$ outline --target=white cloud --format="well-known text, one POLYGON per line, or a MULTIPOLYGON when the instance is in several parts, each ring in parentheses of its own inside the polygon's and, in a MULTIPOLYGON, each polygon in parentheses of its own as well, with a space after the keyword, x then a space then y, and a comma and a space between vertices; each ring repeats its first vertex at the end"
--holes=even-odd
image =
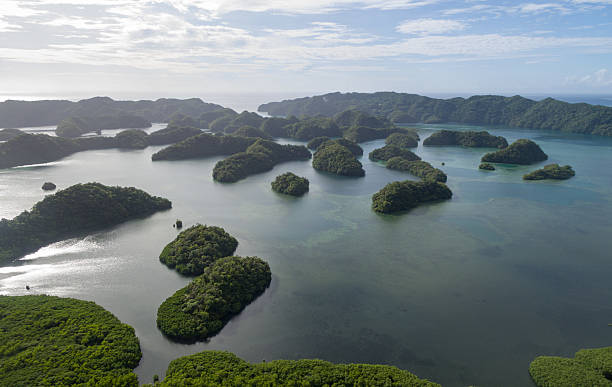
POLYGON ((405 21, 396 27, 397 31, 402 33, 409 34, 428 35, 441 34, 449 32, 458 31, 462 30, 466 28, 466 24, 458 21, 446 19, 435 19, 423 18, 425 19, 409 20, 405 21))
POLYGON ((612 86, 612 73, 607 69, 603 68, 594 72, 594 73, 583 76, 579 76, 569 77, 566 83, 570 84, 589 85, 587 86, 603 87, 612 86))

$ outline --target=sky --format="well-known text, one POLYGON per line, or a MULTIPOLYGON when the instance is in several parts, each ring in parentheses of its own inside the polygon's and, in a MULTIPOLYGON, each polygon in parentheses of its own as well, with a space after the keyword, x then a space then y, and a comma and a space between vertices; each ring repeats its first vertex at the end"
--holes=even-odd
POLYGON ((0 96, 20 95, 69 97, 102 95, 140 97, 271 94, 299 96, 336 91, 394 91, 424 94, 449 93, 476 94, 612 94, 612 0, 512 1, 446 0, 107 0, 0 0, 0 96))

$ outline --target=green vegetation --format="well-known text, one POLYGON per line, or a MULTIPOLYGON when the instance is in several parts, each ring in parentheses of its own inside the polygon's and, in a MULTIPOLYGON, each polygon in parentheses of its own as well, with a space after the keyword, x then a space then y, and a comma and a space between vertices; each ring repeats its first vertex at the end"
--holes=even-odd
POLYGON ((353 141, 357 143, 370 141, 387 138, 389 136, 394 133, 413 133, 412 130, 397 127, 383 128, 374 128, 363 126, 354 126, 347 129, 343 132, 343 137, 349 140, 353 141))
POLYGON ((0 130, 0 141, 7 141, 19 136, 19 135, 24 134, 24 132, 20 130, 16 129, 4 129, 0 130))
POLYGON ((107 129, 136 128, 148 128, 152 126, 151 122, 142 117, 137 115, 122 112, 115 114, 102 116, 88 117, 83 117, 71 116, 61 121, 58 125, 55 132, 58 136, 71 138, 78 137, 86 133, 107 129))
POLYGON ((355 109, 374 116, 386 118, 396 123, 437 123, 448 122, 481 125, 502 125, 523 128, 556 130, 561 131, 612 136, 612 107, 591 105, 583 103, 572 104, 549 98, 539 101, 532 100, 519 96, 509 97, 486 95, 466 98, 437 99, 411 94, 388 92, 376 93, 333 93, 317 96, 269 103, 260 106, 258 111, 280 116, 308 116, 321 115, 330 117, 349 109, 355 109))
POLYGON ((441 130, 434 133, 424 140, 423 145, 428 146, 449 146, 458 145, 468 147, 485 147, 498 148, 502 149, 507 147, 508 144, 505 138, 500 136, 494 136, 485 131, 461 131, 441 130))
POLYGON ((270 139, 273 138, 262 130, 254 127, 252 126, 246 125, 241 127, 232 134, 236 136, 250 137, 254 137, 266 139, 270 139))
POLYGON ((389 169, 398 170, 407 172, 424 180, 428 180, 446 183, 447 179, 447 175, 441 170, 433 167, 430 163, 419 160, 409 160, 402 157, 393 157, 387 161, 386 166, 389 169))
POLYGON ((226 116, 230 118, 230 120, 238 114, 231 109, 227 108, 223 108, 203 113, 199 116, 199 128, 209 128, 212 122, 218 119, 226 116))
POLYGON ((16 297, 0 296, 0 366, 1 384, 5 386, 65 386, 69 385, 94 386, 138 386, 138 379, 132 371, 139 363, 141 356, 140 345, 132 327, 122 323, 109 312, 94 303, 75 299, 46 296, 20 296, 16 297))
POLYGON ((231 120, 222 130, 226 133, 233 133, 238 129, 244 126, 251 126, 255 128, 259 128, 265 119, 261 116, 253 112, 244 111, 236 116, 233 116, 231 120))
POLYGON ((307 148, 311 150, 316 151, 320 145, 330 140, 331 140, 331 138, 326 136, 319 136, 321 137, 316 137, 310 140, 307 144, 307 148))
POLYGON ((4 143, 0 144, 0 168, 10 168, 15 166, 33 164, 46 163, 60 159, 74 153, 76 149, 75 145, 71 140, 43 135, 23 134, 4 143))
POLYGON ((148 145, 165 145, 177 143, 182 141, 188 138, 202 134, 201 130, 195 127, 189 126, 173 126, 169 125, 164 129, 159 130, 152 133, 148 136, 148 145))
POLYGON ((309 140, 316 137, 320 137, 324 136, 329 137, 338 137, 342 136, 342 132, 340 128, 332 119, 321 117, 311 117, 302 119, 292 124, 290 124, 285 127, 286 131, 286 137, 294 138, 300 140, 309 140))
POLYGON ((247 386, 393 386, 416 387, 439 387, 438 384, 421 379, 407 371, 392 366, 363 364, 335 364, 320 360, 278 360, 254 364, 248 363, 229 352, 213 351, 206 351, 200 353, 179 358, 170 363, 165 378, 159 386, 181 386, 186 385, 209 386, 223 385, 234 386, 242 385, 247 386))
POLYGON ((485 170, 492 171, 496 170, 495 166, 489 163, 482 163, 479 165, 479 169, 481 170, 485 170))
POLYGON ((127 149, 145 149, 148 145, 148 135, 146 132, 139 130, 128 130, 118 133, 115 137, 117 147, 127 149))
POLYGON ((389 145, 393 145, 397 146, 401 148, 410 148, 418 146, 419 136, 415 133, 394 133, 388 136, 385 141, 385 144, 389 145))
POLYGON ((279 193, 295 196, 301 196, 306 193, 309 189, 309 183, 308 179, 298 176, 288 171, 287 173, 277 176, 275 180, 271 184, 273 190, 279 193))
MULTIPOLYGON (((162 263, 184 275, 199 275, 203 273, 205 268, 209 266, 218 259, 223 257, 230 256, 234 253, 238 245, 238 241, 222 228, 213 226, 207 226, 198 224, 187 229, 179 234, 176 239, 167 245, 163 250, 159 258, 162 263)), ((181 228, 183 223, 177 219, 176 227, 181 228)))
POLYGON ((271 117, 265 119, 262 123, 260 129, 269 135, 273 137, 288 137, 287 130, 287 126, 295 123, 299 120, 295 117, 286 118, 278 117, 271 117))
POLYGON ((24 211, 12 220, 0 219, 0 262, 5 262, 36 250, 48 244, 70 237, 113 226, 131 219, 147 216, 159 211, 171 208, 171 202, 166 199, 151 196, 145 192, 135 188, 109 187, 98 183, 76 184, 47 197, 33 206, 32 211, 24 211))
POLYGON ((541 356, 536 358, 530 365, 529 372, 533 380, 538 387, 586 387, 595 386, 608 387, 612 386, 612 347, 605 347, 594 349, 583 349, 578 351, 573 359, 567 358, 548 356, 541 356))
POLYGON ((374 161, 386 161, 392 158, 396 157, 400 157, 408 161, 413 161, 420 160, 420 157, 415 154, 409 150, 405 148, 401 148, 397 146, 393 145, 385 145, 384 147, 376 149, 369 153, 369 158, 374 161))
POLYGON ((549 164, 538 170, 529 173, 524 175, 523 178, 525 180, 541 180, 548 179, 561 180, 565 180, 575 176, 575 172, 570 165, 562 166, 558 164, 549 164))
POLYGON ((56 185, 54 183, 50 182, 45 182, 42 186, 42 190, 49 191, 54 190, 56 189, 56 185))
POLYGON ((316 170, 329 172, 340 175, 361 177, 365 175, 365 171, 362 167, 362 165, 356 158, 352 152, 347 148, 334 141, 329 141, 320 146, 315 153, 313 159, 313 166, 316 170))
POLYGON ((228 158, 220 161, 216 164, 213 170, 213 177, 216 181, 223 182, 235 182, 245 178, 253 174, 261 173, 272 169, 276 164, 288 161, 307 160, 313 157, 306 147, 294 145, 282 145, 268 140, 258 139, 254 143, 247 148, 245 152, 236 153, 228 158))
POLYGON ((219 332, 229 319, 238 313, 258 296, 265 291, 271 281, 271 272, 268 264, 257 257, 236 257, 232 256, 219 259, 205 269, 203 274, 195 279, 188 285, 177 292, 162 303, 158 310, 157 317, 157 326, 166 335, 174 340, 191 342, 205 339, 219 332))
POLYGON ((363 150, 356 142, 343 138, 331 139, 325 136, 320 137, 316 137, 310 141, 307 145, 308 148, 315 151, 323 144, 330 142, 336 143, 345 147, 355 156, 359 156, 363 155, 363 150))
POLYGON ((383 188, 372 196, 372 207, 376 212, 385 213, 390 213, 408 210, 422 203, 441 200, 449 200, 452 196, 452 192, 445 184, 431 180, 417 181, 410 181, 406 181, 389 183, 383 188))
POLYGON ((180 160, 225 155, 231 155, 239 152, 243 152, 258 139, 254 138, 249 138, 237 136, 214 136, 207 133, 203 133, 180 142, 165 148, 152 155, 152 161, 167 160, 180 160))
MULTIPOLYGON (((165 98, 154 101, 141 100, 137 101, 116 101, 107 97, 97 97, 76 102, 62 100, 34 101, 16 101, 10 100, 0 103, 0 127, 14 128, 53 125, 57 125, 64 120, 73 117, 94 117, 96 121, 106 117, 112 118, 123 116, 139 116, 150 122, 169 122, 177 112, 192 117, 197 117, 204 113, 221 109, 219 105, 205 103, 201 100, 196 98, 182 100, 165 98)), ((129 128, 134 126, 115 125, 115 129, 122 128, 129 128)))
POLYGON ((345 130, 354 127, 362 127, 377 128, 379 129, 392 127, 393 125, 390 121, 367 114, 362 111, 354 109, 350 109, 339 113, 334 116, 334 120, 338 126, 345 130))
POLYGON ((526 165, 546 160, 549 158, 536 143, 527 139, 519 139, 506 148, 495 152, 485 154, 482 158, 482 162, 502 163, 526 165))

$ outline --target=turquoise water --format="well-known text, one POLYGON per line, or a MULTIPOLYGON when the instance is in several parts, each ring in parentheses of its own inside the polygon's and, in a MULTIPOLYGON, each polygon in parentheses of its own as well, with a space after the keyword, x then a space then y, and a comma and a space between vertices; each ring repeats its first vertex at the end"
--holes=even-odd
MULTIPOLYGON (((130 151, 111 150, 80 152, 55 163, 0 171, 0 217, 11 218, 43 198, 42 183, 50 180, 62 188, 79 182, 98 181, 106 184, 135 186, 173 200, 174 209, 82 238, 56 243, 24 258, 15 265, 0 268, 0 294, 26 294, 25 285, 31 286, 31 293, 44 293, 96 301, 136 329, 144 354, 137 372, 142 382, 150 382, 154 374, 163 375, 169 361, 177 357, 209 349, 228 350, 249 361, 308 358, 320 358, 337 362, 364 362, 392 364, 449 386, 531 386, 527 370, 529 362, 538 354, 570 355, 579 348, 612 345, 612 288, 610 279, 612 274, 612 139, 495 127, 494 133, 513 139, 534 138, 553 161, 574 166, 578 176, 563 182, 523 182, 522 175, 547 163, 522 167, 502 166, 490 173, 476 169, 484 150, 451 147, 417 148, 415 153, 448 173, 453 200, 420 207, 400 216, 380 216, 370 210, 371 196, 388 182, 412 178, 363 158, 366 178, 343 178, 315 172, 309 162, 291 162, 234 184, 214 183, 210 174, 218 158, 152 163, 149 158, 159 147, 130 151), (192 345, 176 344, 165 339, 154 326, 158 304, 190 281, 160 264, 157 258, 163 246, 177 235, 171 224, 179 217, 188 226, 197 222, 222 226, 240 241, 238 255, 258 255, 269 262, 274 276, 271 287, 208 342, 192 345), (311 192, 298 199, 275 194, 269 187, 274 177, 289 170, 310 180, 311 192)), ((476 127, 445 125, 419 125, 422 139, 438 128, 471 129, 476 127)), ((384 141, 363 144, 366 155, 384 141)))

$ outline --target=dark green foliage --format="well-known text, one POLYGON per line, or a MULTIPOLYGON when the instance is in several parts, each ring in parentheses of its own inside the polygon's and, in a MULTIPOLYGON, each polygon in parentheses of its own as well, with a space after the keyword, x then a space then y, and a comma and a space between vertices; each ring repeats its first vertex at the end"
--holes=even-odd
POLYGON ((238 115, 234 110, 227 108, 223 108, 221 109, 215 110, 208 112, 202 113, 199 117, 199 127, 204 128, 209 128, 209 125, 214 121, 222 117, 227 116, 232 118, 238 115))
POLYGON ((570 165, 563 166, 559 166, 559 164, 549 164, 538 170, 529 173, 524 175, 523 178, 525 180, 541 180, 548 179, 561 180, 565 180, 575 176, 575 172, 570 165))
POLYGON ((199 128, 200 124, 199 120, 187 115, 180 113, 175 113, 170 117, 170 121, 168 123, 168 127, 192 127, 199 128))
POLYGON ((24 134, 24 132, 20 130, 16 129, 4 129, 0 130, 0 141, 7 141, 19 136, 19 135, 24 134))
POLYGON ((393 145, 385 145, 384 147, 376 149, 369 153, 369 158, 374 161, 386 161, 392 158, 396 157, 400 157, 404 159, 409 161, 413 161, 420 160, 420 157, 410 151, 410 150, 393 145))
POLYGON ((529 372, 536 386, 541 387, 608 387, 612 386, 612 381, 606 379, 604 375, 596 370, 587 366, 578 360, 566 358, 546 356, 539 356, 529 365, 529 372))
POLYGON ((389 169, 398 170, 407 172, 424 180, 428 180, 442 182, 447 182, 447 175, 442 170, 435 168, 429 163, 424 161, 418 160, 411 161, 401 157, 393 157, 387 161, 386 166, 389 169))
POLYGON ((267 118, 262 122, 260 129, 266 133, 273 137, 288 137, 288 130, 287 126, 295 123, 299 120, 293 116, 288 118, 277 117, 273 117, 267 118))
POLYGON ((607 378, 612 380, 612 347, 602 347, 604 348, 586 349, 582 349, 575 353, 575 359, 584 364, 590 368, 594 369, 602 374, 607 378))
POLYGON ((492 171, 496 170, 495 166, 489 163, 482 163, 479 165, 479 169, 481 170, 485 170, 492 171))
MULTIPOLYGON (((179 234, 176 239, 167 245, 163 250, 159 258, 162 263, 184 275, 199 275, 203 273, 205 268, 209 266, 220 258, 232 255, 235 251, 238 245, 238 241, 229 234, 223 228, 212 226, 207 226, 198 224, 187 229, 179 234)), ((177 228, 180 222, 182 228, 182 222, 177 220, 177 228)))
POLYGON ((131 149, 145 149, 148 145, 148 135, 146 132, 139 130, 126 130, 117 134, 115 137, 116 144, 118 148, 131 149))
POLYGON ((56 189, 56 185, 54 183, 50 182, 45 182, 42 186, 42 190, 49 191, 54 190, 56 189))
POLYGON ((388 136, 385 141, 385 144, 389 145, 393 145, 397 146, 401 148, 410 148, 418 146, 419 137, 416 133, 394 133, 388 136))
POLYGON ((178 219, 177 219, 174 226, 178 229, 181 229, 183 227, 183 223, 182 220, 178 219))
POLYGON ((309 189, 309 183, 308 179, 298 176, 288 171, 287 173, 277 176, 275 180, 271 184, 273 190, 279 193, 295 196, 301 196, 306 193, 309 189))
POLYGON ((152 133, 148 136, 148 145, 165 145, 177 143, 182 141, 188 138, 202 134, 201 130, 195 127, 189 126, 169 126, 164 129, 159 130, 152 133))
POLYGON ((392 366, 361 364, 335 364, 320 360, 279 360, 255 364, 248 363, 231 353, 216 351, 206 351, 193 355, 182 357, 171 362, 161 386, 183 386, 187 385, 202 386, 318 386, 393 386, 416 387, 439 387, 438 384, 420 379, 411 373, 392 366))
POLYGON ((527 165, 546 160, 549 158, 536 143, 527 139, 519 139, 506 148, 495 152, 485 154, 480 161, 485 162, 501 163, 527 165))
POLYGON ((422 203, 441 200, 449 200, 452 196, 452 192, 445 184, 431 180, 417 181, 410 181, 406 181, 389 183, 382 189, 372 196, 372 207, 376 212, 385 213, 390 213, 408 210, 422 203))
POLYGON ((0 168, 7 168, 22 165, 45 163, 57 160, 67 156, 77 151, 75 145, 71 140, 43 135, 23 134, 4 143, 0 144, 0 168))
POLYGON ((343 137, 349 140, 353 141, 357 143, 371 141, 379 139, 383 139, 389 136, 394 133, 411 133, 411 130, 397 127, 383 128, 374 128, 363 126, 354 126, 343 131, 343 137))
POLYGON ((94 303, 75 299, 46 296, 24 296, 16 297, 0 296, 0 383, 4 386, 64 386, 71 385, 138 386, 137 376, 131 372, 139 363, 141 356, 139 342, 132 327, 122 323, 109 312, 94 303))
POLYGON ((313 157, 313 166, 316 170, 328 172, 340 175, 360 177, 365 176, 365 171, 362 167, 362 165, 356 158, 352 152, 347 148, 334 141, 329 141, 319 146, 313 157))
POLYGON ((329 137, 338 137, 342 136, 342 132, 339 126, 331 119, 323 117, 311 117, 302 119, 292 124, 286 125, 287 136, 293 138, 300 140, 309 140, 318 137, 326 136, 329 137))
POLYGON ((334 120, 338 126, 344 129, 348 129, 352 127, 359 127, 361 126, 373 128, 385 128, 394 126, 391 122, 384 118, 379 118, 354 109, 350 109, 334 115, 334 120))
POLYGON ((231 123, 234 118, 234 116, 230 115, 224 115, 212 121, 208 126, 211 131, 216 132, 224 132, 225 128, 231 123))
POLYGON ((310 140, 307 145, 307 148, 316 151, 320 145, 332 139, 326 136, 319 136, 321 137, 316 137, 310 140))
POLYGON ((172 339, 180 341, 192 341, 203 340, 219 332, 231 317, 237 314, 265 290, 271 282, 271 274, 269 266, 266 262, 256 257, 227 257, 216 260, 212 265, 205 268, 204 273, 163 302, 157 312, 157 326, 166 335, 172 339))
POLYGON ((219 161, 215 166, 213 170, 213 177, 216 181, 223 182, 235 182, 254 174, 264 172, 272 169, 276 164, 288 161, 307 160, 313 157, 306 147, 294 145, 281 145, 272 141, 262 139, 258 139, 243 152, 235 154, 226 159, 219 161))
POLYGON ((179 160, 224 155, 229 155, 244 151, 258 139, 254 138, 249 138, 237 136, 214 136, 208 133, 204 133, 197 136, 192 137, 163 149, 152 155, 152 161, 165 160, 179 160))
POLYGON ((86 133, 106 129, 137 128, 147 128, 151 127, 151 122, 142 117, 124 112, 120 112, 119 114, 90 117, 68 117, 59 123, 55 131, 58 136, 71 138, 78 137, 86 133))
POLYGON ((306 146, 310 149, 316 151, 321 145, 331 141, 332 142, 336 143, 345 147, 355 156, 359 156, 363 155, 363 149, 358 144, 353 141, 343 138, 331 139, 325 136, 317 137, 311 140, 306 146))
POLYGON ((263 131, 252 126, 251 126, 246 125, 241 127, 232 134, 236 136, 250 137, 267 139, 271 139, 272 137, 267 134, 263 131))
POLYGON ((494 136, 485 131, 461 131, 441 130, 434 133, 424 140, 423 145, 428 146, 447 146, 458 145, 468 147, 485 147, 498 148, 502 149, 508 146, 506 139, 500 136, 494 136))
MULTIPOLYGON (((205 103, 201 100, 196 98, 182 100, 174 99, 159 99, 155 101, 115 101, 107 97, 97 97, 89 99, 73 102, 63 100, 37 101, 8 101, 0 103, 0 127, 28 127, 50 125, 58 125, 61 121, 70 117, 94 117, 98 120, 105 117, 116 117, 121 115, 142 117, 149 122, 168 122, 175 113, 180 113, 193 117, 198 117, 203 113, 220 109, 219 105, 205 103)), ((115 125, 115 129, 133 127, 131 126, 115 125)))
POLYGON ((348 109, 355 109, 379 117, 385 117, 394 122, 409 123, 416 122, 431 123, 450 122, 480 125, 503 125, 524 128, 545 129, 612 136, 612 107, 590 105, 582 103, 572 104, 548 98, 538 102, 518 96, 510 97, 484 95, 467 98, 437 99, 411 94, 386 92, 376 93, 332 93, 318 96, 265 104, 259 107, 259 111, 275 115, 305 115, 310 116, 317 115, 332 116, 348 109))
POLYGON ((244 111, 238 115, 233 117, 223 130, 226 133, 233 133, 238 129, 244 126, 251 126, 255 128, 259 128, 262 124, 265 119, 261 116, 253 112, 244 111))
POLYGON ((147 216, 159 211, 171 208, 171 202, 166 199, 152 196, 141 190, 134 188, 110 187, 97 183, 75 185, 48 196, 33 206, 32 211, 24 211, 12 220, 0 219, 0 262, 10 260, 34 251, 43 246, 66 238, 113 226, 131 219, 147 216))

